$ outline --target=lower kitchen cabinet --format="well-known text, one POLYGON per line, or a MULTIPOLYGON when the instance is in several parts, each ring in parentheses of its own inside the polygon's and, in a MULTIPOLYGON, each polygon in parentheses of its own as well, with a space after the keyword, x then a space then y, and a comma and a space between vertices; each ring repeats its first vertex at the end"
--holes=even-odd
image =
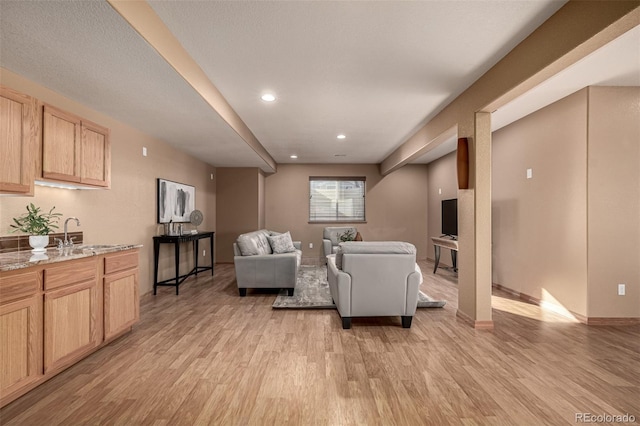
POLYGON ((90 351, 101 343, 98 331, 98 285, 94 280, 44 293, 44 367, 45 373, 56 369, 63 368, 73 363, 83 354, 90 351))
POLYGON ((38 295, 33 295, 28 298, 0 305, 0 394, 4 399, 37 381, 43 377, 42 356, 42 298, 38 295))
POLYGON ((126 252, 105 257, 104 296, 104 340, 109 340, 129 330, 139 319, 138 253, 137 252, 126 252))
POLYGON ((0 271, 0 407, 4 406, 57 374, 131 329, 139 319, 138 260, 139 254, 137 249, 123 251, 61 261, 10 271, 0 271))

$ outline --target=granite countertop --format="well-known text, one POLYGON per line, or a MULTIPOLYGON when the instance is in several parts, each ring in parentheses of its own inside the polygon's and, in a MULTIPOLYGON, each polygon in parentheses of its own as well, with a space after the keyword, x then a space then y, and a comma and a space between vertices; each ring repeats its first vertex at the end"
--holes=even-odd
POLYGON ((41 253, 33 253, 29 250, 4 253, 0 254, 0 271, 10 271, 45 264, 77 259, 104 254, 129 250, 142 247, 142 245, 126 244, 92 245, 83 244, 72 247, 62 249, 54 248, 50 248, 41 253))

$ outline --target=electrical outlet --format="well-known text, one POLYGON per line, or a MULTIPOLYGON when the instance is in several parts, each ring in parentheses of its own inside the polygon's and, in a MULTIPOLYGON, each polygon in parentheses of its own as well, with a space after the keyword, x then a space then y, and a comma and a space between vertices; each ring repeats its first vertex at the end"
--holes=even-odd
POLYGON ((442 189, 440 187, 438 190, 439 195, 443 194, 442 193, 442 189))
POLYGON ((203 250, 203 257, 207 256, 206 255, 206 250, 203 250))
POLYGON ((618 283, 618 295, 623 296, 626 294, 626 286, 624 283, 620 283, 619 285, 618 283))
POLYGON ((531 179, 532 177, 532 169, 530 168, 529 167, 526 171, 526 175, 527 179, 531 179))
POLYGON ((313 249, 313 243, 309 243, 309 248, 312 249, 313 249))
POLYGON ((146 157, 147 155, 147 149, 148 148, 144 147, 142 149, 142 155, 146 157))

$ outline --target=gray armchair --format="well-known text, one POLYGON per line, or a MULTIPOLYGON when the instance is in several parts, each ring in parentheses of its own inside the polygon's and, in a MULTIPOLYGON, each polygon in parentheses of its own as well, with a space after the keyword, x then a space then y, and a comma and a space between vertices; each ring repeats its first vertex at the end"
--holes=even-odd
POLYGON ((340 242, 340 235, 344 234, 347 230, 353 232, 354 236, 357 234, 357 229, 354 227, 325 227, 323 233, 323 254, 326 261, 326 256, 331 254, 335 254, 337 249, 340 242))
POLYGON ((417 307, 419 288, 422 278, 420 270, 416 263, 416 249, 412 244, 403 242, 341 242, 337 255, 328 257, 328 280, 331 294, 342 320, 343 329, 351 328, 351 317, 390 316, 401 316, 403 328, 410 328, 413 316, 417 307))

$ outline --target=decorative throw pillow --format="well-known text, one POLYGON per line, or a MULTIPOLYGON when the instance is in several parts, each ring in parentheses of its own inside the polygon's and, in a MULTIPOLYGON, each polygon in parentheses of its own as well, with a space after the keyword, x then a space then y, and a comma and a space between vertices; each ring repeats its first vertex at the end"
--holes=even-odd
POLYGON ((270 244, 274 254, 287 253, 294 252, 295 250, 289 231, 278 235, 268 236, 267 238, 270 244))

